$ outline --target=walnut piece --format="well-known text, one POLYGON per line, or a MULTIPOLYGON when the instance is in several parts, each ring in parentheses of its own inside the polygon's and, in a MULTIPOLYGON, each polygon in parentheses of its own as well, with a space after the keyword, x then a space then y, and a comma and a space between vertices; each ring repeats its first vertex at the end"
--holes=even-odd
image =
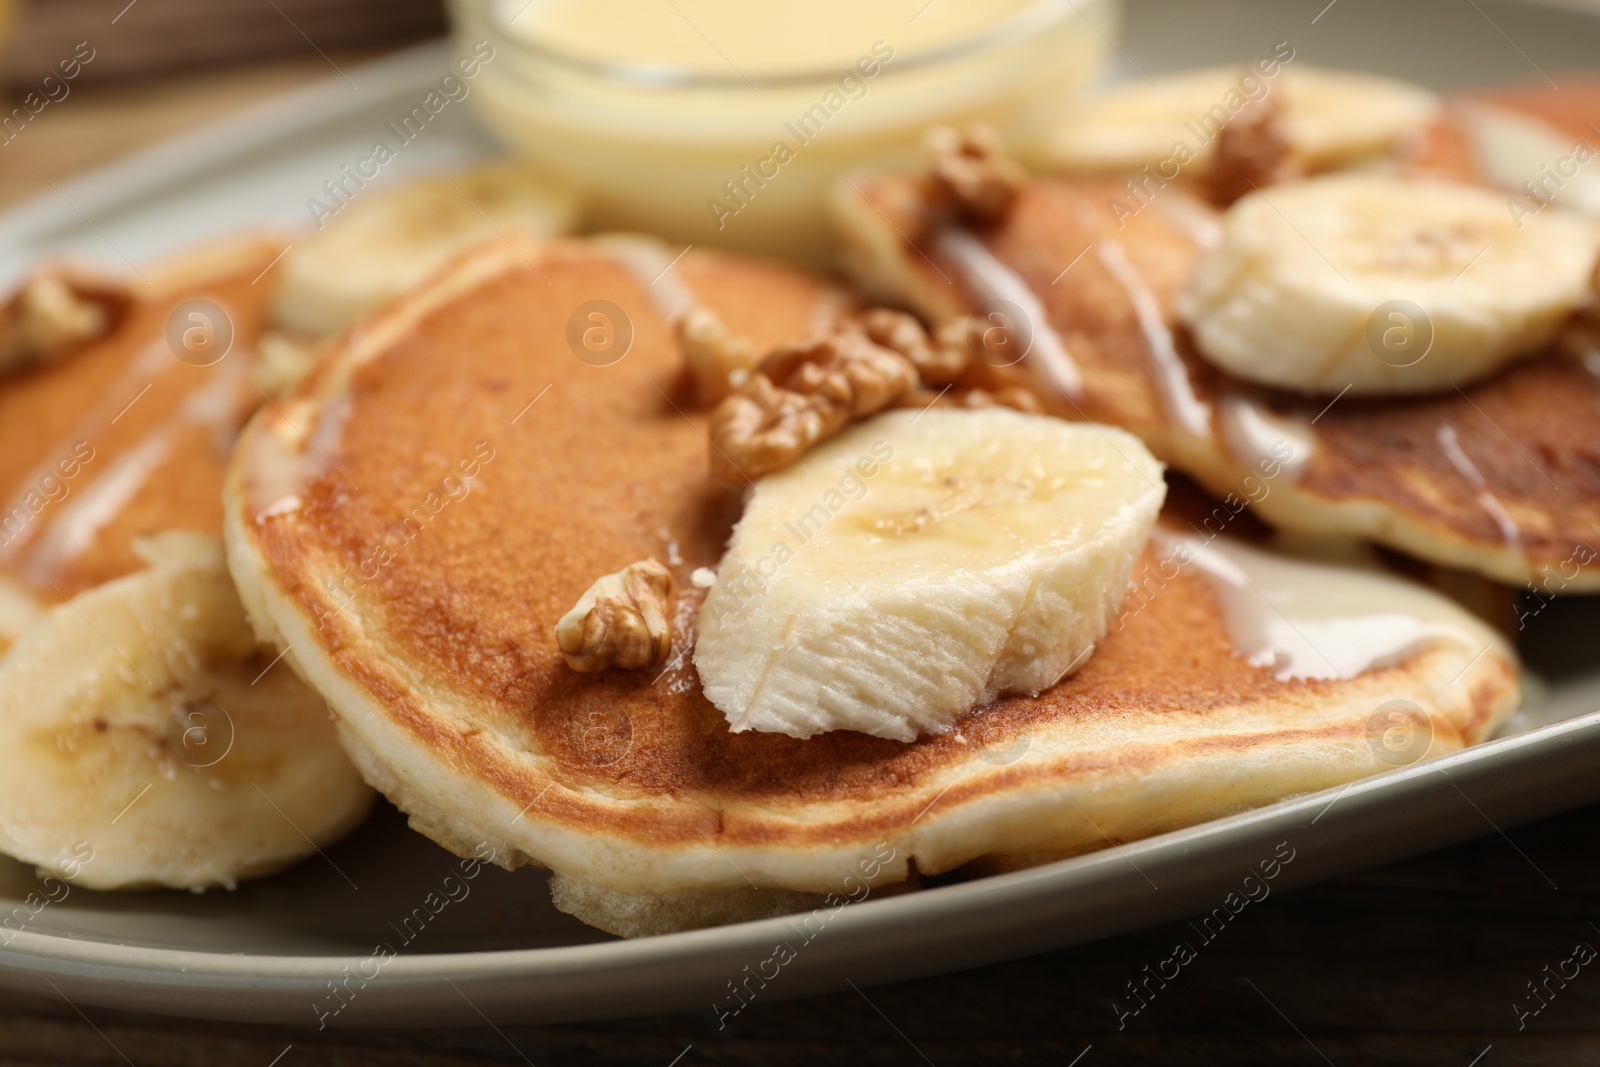
POLYGON ((120 283, 67 268, 41 272, 25 282, 15 294, 0 307, 0 374, 32 365, 50 362, 68 351, 104 335, 131 303, 131 296, 120 283))
POLYGON ((577 672, 594 673, 613 667, 641 670, 663 662, 671 645, 672 631, 667 608, 672 588, 672 577, 665 567, 652 557, 632 564, 597 580, 556 624, 557 643, 568 665, 577 672))
POLYGON ((931 175, 937 188, 950 199, 958 213, 975 223, 988 224, 999 221, 1009 209, 1026 178, 1024 170, 1006 155, 998 132, 989 124, 973 122, 959 130, 946 126, 935 126, 928 131, 926 142, 932 154, 931 175))
POLYGON ((703 406, 709 406, 721 400, 748 378, 749 373, 759 361, 760 354, 748 339, 730 332, 715 313, 703 307, 693 307, 677 321, 676 332, 695 385, 697 402, 703 406))
POLYGON ((1220 206, 1226 206, 1252 191, 1300 176, 1302 169, 1296 162, 1284 128, 1278 94, 1270 92, 1246 105, 1220 130, 1213 160, 1205 179, 1210 198, 1220 206))
POLYGON ((850 422, 889 408, 917 385, 917 372, 910 360, 896 351, 878 345, 861 332, 846 326, 807 341, 777 348, 762 361, 747 383, 720 403, 710 418, 713 472, 727 481, 751 480, 788 465, 819 442, 839 432, 850 422))
POLYGON ((900 353, 910 361, 924 384, 939 386, 955 382, 969 366, 971 354, 964 334, 952 338, 943 334, 931 339, 919 321, 908 313, 885 308, 875 308, 861 314, 859 321, 868 338, 877 344, 900 353))

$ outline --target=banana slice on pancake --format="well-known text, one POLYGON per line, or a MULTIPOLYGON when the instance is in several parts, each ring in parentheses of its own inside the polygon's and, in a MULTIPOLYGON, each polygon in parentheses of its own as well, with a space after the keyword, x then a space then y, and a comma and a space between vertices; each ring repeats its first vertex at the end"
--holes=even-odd
POLYGON ((870 420, 756 484, 700 615, 695 660, 708 699, 724 712, 733 731, 760 730, 802 738, 843 728, 901 741, 948 730, 959 717, 1005 693, 1040 693, 1086 661, 1117 611, 1132 565, 1146 543, 1165 494, 1161 466, 1135 437, 1122 431, 995 409, 899 411, 870 420))
POLYGON ((227 574, 220 539, 205 534, 169 531, 138 543, 148 568, 90 590, 46 612, 0 663, 0 851, 49 871, 88 853, 74 882, 96 890, 165 887, 200 890, 279 870, 342 836, 364 817, 373 796, 338 745, 325 702, 257 642, 227 574))
POLYGON ((1292 153, 1311 169, 1328 169, 1386 153, 1408 136, 1424 129, 1440 111, 1435 94, 1404 82, 1368 74, 1283 65, 1269 60, 1251 67, 1220 67, 1159 77, 1152 82, 1128 83, 1082 105, 1048 140, 1043 163, 1047 168, 1081 172, 1118 172, 1175 162, 1191 173, 1203 173, 1213 154, 1217 132, 1250 101, 1268 93, 1282 93, 1282 123, 1292 153))
POLYGON ((464 249, 513 231, 546 238, 569 229, 577 214, 575 195, 550 183, 540 172, 520 164, 499 164, 461 173, 414 180, 392 188, 361 190, 331 217, 320 220, 319 230, 294 242, 280 265, 280 280, 274 298, 275 324, 292 334, 319 336, 341 331, 374 307, 410 289, 464 249))
POLYGON ((1455 182, 1352 172, 1317 178, 1250 194, 1223 214, 1221 243, 1202 257, 1178 309, 1193 331, 1199 349, 1210 361, 1244 380, 1305 393, 1368 395, 1431 392, 1486 377, 1512 360, 1533 354, 1549 343, 1574 311, 1593 302, 1591 280, 1600 246, 1600 232, 1589 220, 1557 210, 1520 220, 1506 209, 1503 195, 1455 182))

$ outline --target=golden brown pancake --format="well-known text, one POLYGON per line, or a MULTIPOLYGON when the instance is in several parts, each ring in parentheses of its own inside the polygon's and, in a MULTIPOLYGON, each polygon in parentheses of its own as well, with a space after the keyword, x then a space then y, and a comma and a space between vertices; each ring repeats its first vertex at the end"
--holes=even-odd
MULTIPOLYGON (((1082 381, 1075 390, 1035 351, 1029 357, 1057 411, 1067 417, 1114 423, 1138 433, 1161 459, 1187 472, 1217 495, 1249 501, 1261 516, 1285 531, 1363 538, 1511 584, 1537 583, 1557 593, 1600 589, 1600 446, 1591 429, 1600 408, 1600 351, 1593 333, 1576 327, 1551 351, 1463 389, 1420 398, 1310 398, 1264 389, 1234 379, 1202 360, 1175 316, 1175 303, 1217 225, 1212 210, 1177 184, 1157 191, 1136 212, 1122 213, 1134 205, 1121 180, 1039 178, 1028 183, 1003 222, 978 233, 928 221, 929 190, 920 178, 884 176, 841 187, 834 209, 856 276, 932 319, 971 312, 998 294, 994 274, 1035 298, 1082 381)), ((1459 152, 1436 146, 1429 165, 1461 167, 1459 152)))
POLYGON ((226 262, 200 284, 160 284, 162 291, 139 300, 114 332, 72 357, 0 380, 0 565, 37 596, 58 599, 144 566, 129 548, 134 536, 174 528, 221 532, 220 485, 233 434, 261 399, 248 384, 248 357, 262 321, 263 287, 251 284, 282 247, 280 242, 249 239, 228 242, 226 262), (167 344, 168 320, 181 303, 204 299, 221 308, 233 323, 233 356, 202 367, 178 358, 167 344))
POLYGON ((131 548, 135 537, 164 530, 185 529, 221 533, 220 486, 234 434, 261 399, 249 383, 249 361, 261 325, 267 285, 252 285, 282 247, 282 243, 263 236, 234 238, 208 244, 146 269, 128 284, 134 303, 110 333, 78 351, 46 365, 0 377, 0 652, 15 638, 39 604, 50 604, 145 566, 131 548), (206 355, 180 360, 168 343, 169 320, 179 306, 194 300, 210 301, 230 319, 233 337, 230 354, 205 367, 206 355))
MULTIPOLYGON (((1431 714, 1435 753, 1483 739, 1516 703, 1515 661, 1500 639, 1443 599, 1397 581, 1251 556, 1259 581, 1360 586, 1367 611, 1423 612, 1436 620, 1381 655, 1298 676, 1263 645, 1254 664, 1240 650, 1238 625, 1272 627, 1263 609, 1200 562, 1168 572, 1175 541, 1153 544, 1113 632, 1079 673, 1036 698, 1009 698, 975 712, 953 732, 908 744, 842 731, 807 739, 729 730, 723 714, 704 699, 689 654, 701 592, 690 572, 718 562, 743 496, 710 478, 704 412, 692 410, 665 304, 644 273, 594 242, 556 242, 542 248, 489 244, 359 327, 280 410, 264 409, 242 435, 225 493, 230 563, 252 616, 331 702, 356 765, 428 835, 454 851, 555 868, 557 903, 610 930, 640 934, 792 907, 802 894, 894 883, 992 855, 1035 860, 1139 837, 1365 775, 1388 766, 1371 740, 1374 714, 1399 699, 1431 714), (562 661, 553 626, 597 576, 651 555, 675 574, 675 643, 665 671, 576 673, 562 661), (567 337, 598 300, 622 309, 633 333, 625 358, 605 367, 578 358, 567 337)), ((689 296, 764 347, 805 335, 839 298, 811 277, 787 268, 695 250, 670 271, 689 296)), ((1342 638, 1320 640, 1337 661, 1342 638)))

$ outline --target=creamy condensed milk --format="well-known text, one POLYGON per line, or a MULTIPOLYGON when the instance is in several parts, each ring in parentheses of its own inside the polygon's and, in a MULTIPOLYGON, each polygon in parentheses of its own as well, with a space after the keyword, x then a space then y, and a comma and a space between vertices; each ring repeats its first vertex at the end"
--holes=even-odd
POLYGON ((585 191, 595 226, 655 232, 686 242, 818 256, 825 246, 824 197, 840 176, 855 168, 917 165, 924 128, 933 122, 987 119, 1001 127, 1013 151, 1026 160, 1031 140, 1097 71, 1116 24, 1115 0, 771 0, 757 5, 730 0, 456 0, 453 7, 458 37, 464 42, 488 41, 497 53, 474 94, 489 126, 514 149, 585 191))

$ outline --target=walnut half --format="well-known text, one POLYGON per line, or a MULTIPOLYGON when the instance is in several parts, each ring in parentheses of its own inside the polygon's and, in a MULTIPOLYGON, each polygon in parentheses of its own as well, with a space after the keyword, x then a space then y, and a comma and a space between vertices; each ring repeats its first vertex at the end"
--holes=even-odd
POLYGON ((891 407, 917 386, 918 374, 908 357, 878 344, 854 327, 845 326, 806 342, 780 347, 767 356, 746 384, 720 403, 711 415, 712 471, 727 481, 752 479, 785 467, 822 440, 832 436, 853 421, 891 407))
POLYGON ((1246 104, 1221 130, 1218 136, 1213 161, 1205 177, 1207 189, 1214 203, 1224 208, 1252 191, 1299 177, 1303 171, 1293 156, 1284 126, 1279 96, 1270 92, 1246 104))
POLYGON ((37 364, 50 362, 66 352, 106 334, 133 301, 125 285, 72 268, 54 268, 37 274, 25 282, 0 308, 0 374, 37 364))
POLYGON ((716 314, 705 307, 692 307, 676 323, 676 332, 695 386, 698 404, 709 406, 721 400, 747 379, 750 371, 759 361, 759 352, 749 340, 728 330, 716 314))
POLYGON ((998 131, 986 123, 973 122, 959 130, 946 126, 931 127, 925 140, 933 158, 930 172, 936 187, 952 201, 959 214, 976 223, 987 224, 999 221, 1007 212, 1026 179, 1024 170, 1006 155, 998 131))
POLYGON ((918 320, 908 313, 886 308, 873 308, 861 314, 859 320, 868 338, 880 345, 898 352, 911 361, 924 385, 942 386, 957 381, 969 366, 971 354, 964 334, 950 338, 943 333, 931 338, 918 320))
POLYGON ((660 562, 650 557, 599 578, 555 625, 557 644, 571 669, 584 673, 600 672, 609 668, 640 669, 655 666, 664 660, 671 645, 672 631, 667 609, 672 587, 672 576, 660 562))

